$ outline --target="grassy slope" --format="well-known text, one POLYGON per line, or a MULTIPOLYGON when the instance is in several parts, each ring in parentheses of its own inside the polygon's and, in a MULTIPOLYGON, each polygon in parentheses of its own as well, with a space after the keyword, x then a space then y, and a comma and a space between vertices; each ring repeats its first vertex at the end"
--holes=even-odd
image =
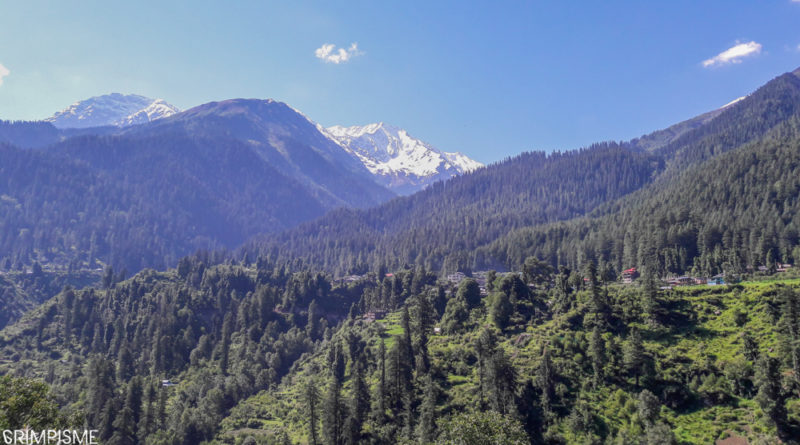
MULTIPOLYGON (((778 286, 800 287, 800 278, 747 283, 736 286, 700 286, 676 289, 664 297, 673 317, 691 321, 658 327, 640 325, 647 351, 660 362, 678 363, 677 372, 689 372, 694 365, 712 363, 722 370, 730 360, 741 357, 741 333, 746 329, 759 341, 761 354, 777 350, 776 329, 768 306, 778 286), (736 323, 737 310, 748 314, 746 323, 740 328, 736 323)), ((313 377, 322 387, 327 379, 326 352, 324 345, 318 353, 300 360, 293 371, 274 391, 264 391, 238 405, 223 422, 219 441, 229 443, 248 435, 274 436, 285 430, 294 442, 306 443, 306 422, 298 394, 303 382, 313 377)), ((733 397, 723 405, 706 406, 699 402, 678 412, 663 406, 661 415, 671 425, 680 443, 707 444, 733 433, 752 440, 758 437, 774 438, 774 428, 768 426, 758 405, 751 399, 733 397)), ((569 345, 586 334, 569 326, 570 313, 536 325, 528 325, 500 337, 500 345, 510 354, 522 380, 533 376, 544 342, 564 344, 563 348, 552 348, 554 360, 562 375, 582 372, 579 365, 587 360, 571 352, 569 345)), ((451 410, 475 406, 476 370, 452 358, 468 352, 470 343, 477 336, 478 328, 463 334, 431 337, 430 349, 433 362, 447 371, 447 402, 439 407, 443 415, 451 410)), ((632 424, 636 418, 635 396, 637 392, 631 379, 622 378, 582 393, 581 398, 586 401, 608 431, 616 431, 620 426, 632 424)), ((393 313, 384 321, 367 325, 357 322, 353 328, 359 331, 370 347, 377 347, 379 337, 385 337, 389 350, 392 336, 401 333, 398 313, 393 313)), ((562 419, 557 428, 569 443, 580 441, 562 419)), ((800 398, 787 401, 791 418, 800 419, 800 398)), ((611 286, 611 295, 626 295, 627 289, 611 286)), ((488 319, 476 320, 476 325, 488 323, 488 319)))

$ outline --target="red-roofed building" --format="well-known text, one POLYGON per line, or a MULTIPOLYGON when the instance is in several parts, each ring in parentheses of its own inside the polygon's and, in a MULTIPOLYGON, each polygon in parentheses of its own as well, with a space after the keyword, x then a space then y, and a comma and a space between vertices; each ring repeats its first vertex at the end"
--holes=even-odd
POLYGON ((633 267, 622 272, 622 277, 623 283, 632 283, 635 279, 639 277, 639 274, 637 268, 633 267))

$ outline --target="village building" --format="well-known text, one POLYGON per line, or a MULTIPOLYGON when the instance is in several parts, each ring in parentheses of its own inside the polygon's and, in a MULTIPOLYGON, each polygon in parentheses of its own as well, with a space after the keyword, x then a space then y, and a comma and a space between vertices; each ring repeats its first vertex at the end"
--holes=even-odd
POLYGON ((633 282, 635 279, 639 277, 639 273, 636 267, 634 267, 623 271, 621 275, 623 283, 629 284, 633 282))
POLYGON ((446 277, 447 281, 455 285, 456 285, 460 284, 463 280, 467 278, 465 274, 461 272, 456 272, 451 274, 446 277))
POLYGON ((372 309, 367 312, 363 317, 364 321, 370 322, 382 319, 386 317, 387 311, 380 309, 372 309))
POLYGON ((708 285, 722 285, 726 284, 725 281, 725 275, 723 274, 718 274, 708 279, 707 282, 708 285))

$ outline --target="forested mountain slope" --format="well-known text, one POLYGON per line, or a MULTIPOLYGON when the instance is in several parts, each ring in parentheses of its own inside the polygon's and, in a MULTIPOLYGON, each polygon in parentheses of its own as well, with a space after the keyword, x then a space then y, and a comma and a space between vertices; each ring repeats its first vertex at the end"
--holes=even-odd
POLYGON ((382 265, 390 268, 413 263, 424 265, 429 269, 451 271, 470 268, 477 262, 472 253, 474 248, 492 241, 516 228, 566 219, 585 214, 597 206, 636 190, 651 181, 660 164, 659 159, 645 153, 633 152, 613 144, 600 144, 587 149, 563 153, 527 153, 444 182, 436 183, 415 195, 395 199, 379 207, 362 211, 345 209, 335 211, 318 220, 273 237, 253 243, 244 249, 279 257, 298 256, 324 269, 342 273, 375 270, 382 265))
MULTIPOLYGON (((365 287, 376 288, 372 282, 343 286, 334 284, 325 275, 260 261, 255 266, 225 265, 206 267, 209 257, 184 258, 177 268, 160 274, 149 269, 124 282, 106 281, 104 288, 68 289, 27 314, 22 320, 0 332, 0 373, 43 379, 52 386, 59 401, 71 413, 79 413, 95 429, 100 429, 103 443, 160 443, 197 444, 212 437, 225 413, 241 399, 277 384, 302 354, 313 351, 363 295, 365 287), (180 393, 161 383, 165 378, 181 385, 180 393)), ((433 277, 421 273, 416 280, 418 288, 433 281, 433 277)))
MULTIPOLYGON (((715 233, 697 243, 701 225, 710 218, 746 217, 737 233, 738 269, 793 258, 789 253, 796 241, 794 224, 775 221, 776 211, 783 220, 794 218, 794 160, 798 136, 794 129, 800 113, 800 79, 795 72, 779 76, 744 99, 704 117, 687 129, 674 129, 674 134, 620 144, 599 144, 584 150, 548 155, 528 153, 433 187, 413 196, 392 201, 377 208, 361 212, 336 211, 319 220, 251 244, 246 249, 283 257, 294 256, 336 273, 418 264, 440 271, 517 267, 528 254, 541 255, 553 264, 580 264, 589 258, 607 262, 617 270, 642 264, 644 257, 653 257, 661 272, 682 273, 703 262, 703 272, 720 271, 725 260, 717 253, 712 261, 708 258, 719 243, 715 233), (642 222, 679 208, 694 208, 695 221, 686 220, 687 211, 657 224, 669 232, 670 241, 656 242, 650 254, 636 241, 653 232, 642 222), (756 208, 769 204, 756 195, 775 186, 778 179, 782 203, 776 208, 756 208), (755 161, 760 165, 759 175, 749 175, 746 189, 739 179, 755 161), (608 214, 608 230, 595 230, 599 220, 580 220, 591 213, 594 219, 608 214), (724 198, 724 194, 748 199, 747 204, 724 198), (619 218, 638 220, 635 229, 619 218), (577 217, 577 222, 547 225, 577 217), (762 232, 767 239, 756 250, 762 232), (638 209, 636 216, 626 216, 638 209), (773 251, 768 261, 766 251, 773 251)), ((704 230, 722 225, 717 221, 704 230)))
POLYGON ((322 133, 313 122, 284 103, 272 100, 235 99, 219 102, 211 102, 154 122, 149 125, 133 127, 126 134, 149 135, 179 133, 199 137, 234 139, 248 146, 275 169, 303 184, 314 195, 329 208, 345 205, 353 207, 367 207, 377 205, 396 195, 378 183, 363 164, 346 152, 337 144, 322 133))
POLYGON ((60 272, 45 271, 36 263, 31 270, 16 272, 0 272, 0 329, 16 321, 26 312, 45 302, 58 293, 66 286, 71 286, 81 288, 98 283, 101 275, 99 272, 92 272, 86 271, 80 272, 58 271, 60 272))
POLYGON ((651 266, 661 274, 679 274, 690 271, 708 276, 723 272, 736 274, 761 266, 774 269, 776 262, 794 263, 800 259, 800 118, 792 117, 759 140, 689 168, 667 181, 661 181, 604 209, 605 215, 546 226, 521 229, 501 238, 483 250, 483 257, 492 258, 509 266, 518 265, 528 256, 533 255, 553 263, 574 266, 590 260, 608 264, 618 271, 630 267, 651 266))
POLYGON ((750 95, 723 110, 719 115, 704 125, 683 134, 655 151, 664 156, 674 167, 673 171, 679 171, 689 165, 703 161, 763 137, 774 128, 791 118, 800 116, 800 70, 777 77, 758 89, 750 95))
POLYGON ((209 104, 147 124, 121 128, 104 127, 62 131, 45 122, 0 122, 0 138, 21 146, 0 146, 0 262, 0 267, 20 269, 36 262, 56 267, 93 268, 108 264, 134 272, 146 267, 166 268, 196 249, 233 248, 257 234, 281 231, 315 218, 338 206, 373 206, 395 195, 375 182, 366 168, 320 132, 312 122, 285 104, 272 101, 236 100, 209 104))
POLYGON ((800 297, 797 280, 659 291, 651 285, 636 286, 608 285, 594 276, 597 270, 590 266, 586 273, 538 274, 538 285, 526 286, 516 273, 488 282, 490 294, 481 298, 466 280, 440 307, 436 290, 412 296, 385 318, 358 317, 345 322, 337 333, 298 363, 275 389, 265 390, 237 405, 223 422, 215 443, 233 444, 251 437, 259 443, 362 443, 575 444, 598 443, 663 445, 708 444, 731 436, 740 443, 796 444, 800 423, 796 358, 799 353, 792 330, 800 321, 795 312, 800 297))
POLYGON ((488 275, 484 296, 475 281, 468 279, 455 288, 423 270, 395 270, 392 276, 369 275, 346 285, 334 283, 324 275, 260 260, 256 264, 205 266, 208 257, 183 258, 177 269, 162 273, 145 271, 126 281, 105 283, 107 289, 66 290, 0 333, 0 373, 47 381, 68 418, 82 417, 111 445, 130 443, 195 444, 205 442, 236 444, 246 440, 257 443, 444 443, 476 434, 471 443, 594 443, 701 444, 734 434, 767 444, 790 443, 799 430, 797 361, 800 296, 797 279, 659 291, 651 274, 631 286, 606 282, 592 263, 582 271, 554 270, 532 258, 520 274, 488 275))
POLYGON ((245 146, 235 141, 167 136, 144 138, 106 136, 86 136, 71 139, 43 151, 25 150, 7 146, 0 147, 0 266, 21 268, 34 262, 64 266, 72 263, 74 269, 98 267, 96 261, 134 272, 144 267, 166 267, 182 256, 200 248, 232 247, 257 233, 282 229, 322 214, 325 208, 298 183, 276 171, 245 146))
POLYGON ((0 120, 0 143, 15 146, 21 148, 42 148, 62 141, 70 137, 90 134, 95 135, 99 135, 110 134, 116 131, 117 127, 99 127, 83 129, 57 129, 51 122, 37 121, 8 121, 0 120))

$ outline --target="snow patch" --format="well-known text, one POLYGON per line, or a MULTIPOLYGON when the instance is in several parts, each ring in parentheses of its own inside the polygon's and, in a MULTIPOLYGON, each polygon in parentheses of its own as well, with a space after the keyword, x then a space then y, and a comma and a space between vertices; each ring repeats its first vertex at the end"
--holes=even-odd
POLYGON ((179 112, 178 108, 166 102, 162 99, 153 99, 138 95, 114 93, 106 95, 93 97, 89 99, 76 102, 65 109, 44 120, 50 122, 58 128, 84 128, 104 126, 118 126, 122 127, 144 123, 170 116, 179 112))
POLYGON ((360 126, 334 126, 319 130, 339 143, 342 148, 360 160, 370 172, 385 184, 396 191, 409 193, 423 188, 436 181, 441 180, 479 168, 483 165, 458 152, 443 152, 419 139, 411 136, 406 130, 381 122, 360 126))

